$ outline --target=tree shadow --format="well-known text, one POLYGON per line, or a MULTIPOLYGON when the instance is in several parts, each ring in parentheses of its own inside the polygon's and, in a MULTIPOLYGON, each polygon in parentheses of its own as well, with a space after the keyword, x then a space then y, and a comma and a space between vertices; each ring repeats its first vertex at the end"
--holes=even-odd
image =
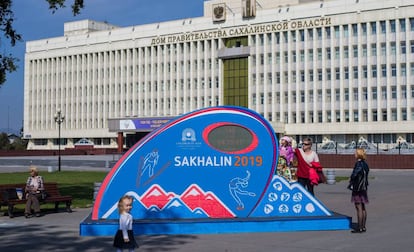
MULTIPOLYGON (((59 223, 48 223, 47 216, 41 218, 41 223, 32 222, 20 219, 19 222, 10 221, 0 222, 0 237, 2 237, 0 245, 0 251, 14 252, 57 251, 69 252, 88 251, 113 251, 113 236, 97 236, 81 237, 75 227, 79 223, 75 223, 69 227, 66 225, 59 225, 59 223)), ((138 251, 166 251, 179 250, 182 245, 194 241, 198 237, 194 235, 154 235, 150 236, 144 235, 137 235, 136 240, 140 247, 138 251)), ((63 219, 68 217, 62 214, 63 219)))

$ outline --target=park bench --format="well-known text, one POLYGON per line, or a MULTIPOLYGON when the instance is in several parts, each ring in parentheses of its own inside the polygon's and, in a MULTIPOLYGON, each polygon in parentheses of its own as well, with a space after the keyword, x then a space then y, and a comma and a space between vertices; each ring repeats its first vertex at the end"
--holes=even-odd
MULTIPOLYGON (((25 182, 20 184, 4 184, 0 185, 0 206, 8 206, 8 214, 10 218, 14 217, 13 211, 15 205, 22 204, 26 204, 26 200, 24 196, 25 194, 24 190, 26 186, 25 182), (23 198, 21 199, 17 198, 17 194, 11 195, 13 197, 7 197, 8 195, 10 196, 10 192, 16 191, 16 188, 21 188, 23 191, 23 198)), ((55 212, 58 212, 60 202, 61 203, 66 203, 66 212, 72 212, 71 207, 72 200, 72 196, 67 196, 61 195, 58 189, 58 186, 56 182, 45 182, 44 186, 47 196, 44 200, 40 200, 40 204, 49 203, 55 203, 55 209, 54 207, 55 212)))

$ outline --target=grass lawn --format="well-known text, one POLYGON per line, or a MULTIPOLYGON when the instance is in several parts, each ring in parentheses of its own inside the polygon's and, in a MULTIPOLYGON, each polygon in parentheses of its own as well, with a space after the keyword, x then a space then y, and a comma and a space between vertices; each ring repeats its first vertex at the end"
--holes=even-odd
MULTIPOLYGON (((93 202, 94 182, 102 182, 108 172, 94 171, 63 171, 50 173, 43 172, 38 175, 42 176, 45 182, 57 182, 61 195, 69 195, 73 197, 72 208, 80 208, 91 207, 93 202)), ((13 173, 0 173, 0 184, 25 183, 29 175, 29 172, 17 172, 13 173)), ((54 204, 46 204, 41 206, 42 209, 54 208, 54 204)), ((16 205, 16 209, 24 209, 24 205, 16 205)), ((64 207, 63 202, 60 207, 64 207)))

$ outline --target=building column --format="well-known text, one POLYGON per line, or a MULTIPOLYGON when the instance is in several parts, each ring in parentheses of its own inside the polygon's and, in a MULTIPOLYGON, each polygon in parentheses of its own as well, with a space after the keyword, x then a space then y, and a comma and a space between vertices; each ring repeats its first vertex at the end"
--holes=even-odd
POLYGON ((122 153, 123 152, 123 148, 124 140, 123 132, 118 132, 117 142, 118 148, 118 153, 122 153))

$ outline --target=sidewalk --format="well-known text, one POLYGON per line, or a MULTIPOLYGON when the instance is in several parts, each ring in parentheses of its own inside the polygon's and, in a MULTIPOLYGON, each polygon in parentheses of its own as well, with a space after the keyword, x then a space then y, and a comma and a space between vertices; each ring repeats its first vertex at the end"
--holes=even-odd
MULTIPOLYGON (((412 240, 412 234, 414 219, 412 198, 414 191, 412 184, 414 180, 414 170, 371 170, 370 177, 369 198, 371 203, 367 205, 368 218, 367 232, 362 234, 353 234, 348 231, 331 231, 268 233, 246 233, 207 235, 137 236, 137 240, 141 246, 137 251, 141 251, 222 252, 303 251, 385 251, 411 251, 414 244, 412 240)), ((112 237, 79 237, 79 223, 90 213, 92 209, 74 209, 73 213, 60 212, 56 213, 47 213, 39 218, 26 219, 21 216, 11 219, 6 216, 0 216, 0 235, 2 239, 0 246, 0 251, 15 252, 30 251, 114 251, 112 247, 112 237)), ((317 187, 315 191, 318 198, 331 210, 355 218, 355 210, 353 205, 350 201, 350 193, 346 188, 347 182, 341 182, 333 185, 324 184, 317 187)), ((336 175, 349 176, 351 170, 336 170, 336 175)), ((2 211, 6 210, 3 206, 2 211)))

